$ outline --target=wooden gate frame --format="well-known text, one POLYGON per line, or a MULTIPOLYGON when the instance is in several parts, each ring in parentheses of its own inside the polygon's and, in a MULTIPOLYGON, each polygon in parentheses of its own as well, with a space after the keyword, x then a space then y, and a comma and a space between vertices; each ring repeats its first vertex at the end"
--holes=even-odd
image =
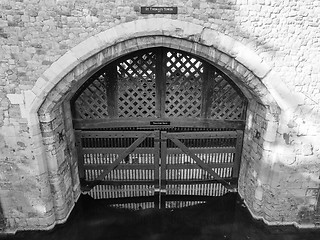
POLYGON ((137 184, 154 185, 155 192, 166 193, 166 188, 167 184, 171 184, 215 182, 221 183, 227 190, 233 192, 237 190, 236 185, 233 181, 238 177, 242 145, 243 131, 239 130, 234 131, 212 132, 179 132, 177 133, 158 130, 150 131, 129 131, 125 132, 113 131, 86 131, 76 130, 76 144, 78 152, 79 162, 78 160, 79 175, 81 183, 82 191, 89 191, 97 185, 104 184, 116 185, 123 184, 137 184), (215 163, 210 165, 206 164, 191 150, 179 139, 188 139, 197 138, 195 139, 215 138, 236 138, 236 145, 234 151, 235 155, 233 164, 227 164, 215 163), (181 169, 194 168, 196 165, 207 172, 213 179, 203 181, 203 180, 194 182, 190 181, 174 180, 170 180, 166 179, 166 170, 170 168, 165 162, 168 154, 167 140, 171 141, 183 152, 194 160, 196 164, 182 165, 172 166, 181 169), (103 148, 87 149, 83 149, 82 142, 82 138, 107 138, 105 137, 125 138, 132 137, 137 138, 127 149, 111 150, 119 154, 116 160, 109 164, 90 164, 91 166, 84 165, 84 154, 89 153, 105 153, 107 150, 103 148), (152 152, 154 156, 154 164, 132 164, 123 166, 119 164, 131 153, 134 152, 137 148, 148 136, 154 138, 154 147, 152 152), (103 179, 116 168, 125 169, 154 169, 154 179, 151 181, 140 180, 130 181, 107 181, 103 179), (212 170, 215 167, 221 167, 228 166, 233 168, 232 179, 227 180, 219 176, 216 172, 212 170), (85 169, 101 169, 104 171, 93 181, 85 181, 85 169))
MULTIPOLYGON (((120 165, 120 162, 124 160, 131 153, 148 137, 154 137, 154 139, 160 138, 158 134, 154 131, 132 131, 124 133, 117 131, 87 131, 75 130, 76 141, 76 145, 78 153, 78 161, 79 175, 81 186, 81 190, 86 192, 90 190, 97 185, 102 184, 111 184, 115 185, 120 184, 141 184, 141 182, 137 181, 124 182, 124 181, 119 182, 115 181, 112 182, 103 180, 108 174, 120 165), (85 169, 89 169, 89 166, 85 166, 84 161, 84 154, 89 153, 104 153, 105 151, 101 148, 93 150, 84 150, 82 144, 82 137, 93 138, 114 137, 119 138, 138 137, 128 148, 124 149, 119 149, 124 151, 119 153, 118 158, 110 164, 91 164, 97 169, 103 169, 103 172, 93 181, 85 181, 85 169)), ((159 160, 159 146, 157 146, 155 141, 154 156, 155 164, 141 164, 137 165, 130 164, 130 168, 135 168, 154 169, 155 173, 154 174, 155 178, 154 181, 143 181, 143 184, 155 184, 155 186, 159 186, 159 179, 157 178, 159 169, 158 170, 159 160)), ((129 168, 121 165, 121 169, 127 169, 129 168)))
MULTIPOLYGON (((179 133, 161 132, 161 160, 163 156, 167 157, 167 139, 170 140, 180 149, 187 155, 191 157, 201 169, 205 170, 209 175, 213 177, 213 180, 205 181, 211 183, 216 182, 221 183, 228 191, 233 192, 237 192, 237 184, 233 181, 238 177, 240 164, 243 136, 243 131, 239 130, 235 131, 211 132, 183 132, 179 133), (222 138, 236 138, 236 145, 234 150, 235 154, 234 161, 233 163, 226 164, 216 163, 210 164, 205 164, 202 159, 201 159, 181 141, 178 139, 197 138, 195 139, 216 138, 222 138), (224 166, 232 167, 232 179, 228 179, 228 181, 221 177, 212 169, 216 167, 221 167, 224 166)), ((167 181, 166 178, 166 172, 168 165, 166 164, 161 164, 161 182, 160 186, 162 187, 167 185, 167 183, 175 184, 184 183, 192 183, 192 181, 179 181, 175 180, 167 181)), ((184 163, 181 167, 182 169, 186 169, 186 165, 184 163)), ((204 181, 198 181, 194 183, 203 183, 204 181)), ((192 167, 191 164, 187 167, 192 167)), ((179 167, 178 165, 174 167, 179 167)))
MULTIPOLYGON (((100 69, 89 78, 78 90, 71 99, 71 107, 79 157, 79 173, 82 191, 90 191, 95 185, 116 185, 125 184, 125 188, 129 185, 141 185, 143 195, 149 191, 148 185, 154 186, 154 194, 179 193, 190 194, 197 186, 183 190, 176 184, 183 184, 187 182, 180 176, 190 172, 184 169, 203 169, 190 171, 195 177, 186 184, 204 184, 200 187, 208 186, 212 194, 223 194, 227 191, 236 191, 237 180, 241 155, 243 132, 245 125, 247 99, 237 85, 222 71, 203 59, 185 51, 164 47, 155 47, 141 50, 124 55, 100 69), (218 146, 233 146, 232 155, 208 152, 202 160, 192 146, 196 146, 202 141, 194 140, 195 145, 183 144, 188 142, 181 139, 189 134, 199 137, 204 136, 221 137, 224 133, 238 140, 231 140, 231 145, 219 145, 225 141, 217 140, 218 146), (135 140, 122 140, 121 145, 103 145, 110 148, 114 147, 117 155, 108 155, 98 154, 91 160, 87 161, 88 165, 84 165, 84 154, 89 152, 98 153, 102 149, 83 149, 81 137, 83 132, 90 137, 99 136, 111 136, 121 138, 132 136, 135 140), (180 149, 181 159, 177 160, 172 156, 168 163, 177 163, 184 158, 191 160, 193 164, 171 166, 166 164, 166 157, 170 152, 173 145, 180 149), (141 150, 141 142, 149 151, 139 164, 122 164, 123 160, 136 158, 131 153, 141 150), (185 129, 196 132, 188 133, 176 133, 185 129), (130 171, 130 169, 146 169, 146 171, 130 171), (85 178, 85 169, 95 169, 86 172, 88 182, 85 178), (172 143, 168 149, 166 145, 168 141, 172 143), (154 148, 150 156, 150 146, 154 148), (208 133, 196 131, 214 131, 208 133), (114 177, 115 181, 109 181, 114 177), (139 178, 145 181, 135 180, 139 178), (151 137, 154 142, 150 143, 151 137)), ((115 187, 98 187, 99 191, 93 190, 93 194, 104 192, 115 187)))

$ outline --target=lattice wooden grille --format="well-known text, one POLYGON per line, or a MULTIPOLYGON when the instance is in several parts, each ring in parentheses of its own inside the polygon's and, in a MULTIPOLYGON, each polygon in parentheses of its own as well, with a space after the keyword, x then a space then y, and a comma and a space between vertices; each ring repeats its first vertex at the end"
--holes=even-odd
POLYGON ((129 117, 155 117, 155 112, 156 98, 155 100, 156 93, 155 70, 156 66, 155 62, 156 56, 153 52, 149 52, 144 54, 132 57, 121 62, 117 65, 118 83, 118 115, 120 118, 129 117))
POLYGON ((214 72, 209 78, 210 83, 209 96, 209 103, 210 107, 208 111, 208 118, 212 119, 223 120, 241 120, 245 119, 244 113, 245 107, 245 100, 235 89, 220 73, 214 72))
POLYGON ((165 112, 166 117, 200 117, 201 113, 202 90, 203 74, 203 66, 202 62, 192 57, 182 53, 171 50, 166 52, 165 59, 166 66, 165 70, 166 80, 166 89, 165 112))
POLYGON ((92 83, 87 86, 80 95, 75 102, 75 111, 79 118, 86 119, 108 118, 109 116, 107 109, 107 101, 106 86, 105 77, 106 73, 102 74, 92 81, 92 83))
POLYGON ((175 50, 164 48, 153 48, 125 56, 102 69, 88 80, 90 82, 84 89, 83 87, 74 102, 75 118, 80 119, 137 118, 153 118, 157 117, 184 118, 205 118, 215 120, 245 120, 246 100, 229 78, 213 66, 189 54, 175 50))

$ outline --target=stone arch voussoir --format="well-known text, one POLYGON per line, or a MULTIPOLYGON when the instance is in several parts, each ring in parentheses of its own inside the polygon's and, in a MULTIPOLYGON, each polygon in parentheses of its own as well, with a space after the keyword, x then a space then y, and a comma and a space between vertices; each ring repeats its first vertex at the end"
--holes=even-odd
MULTIPOLYGON (((33 113, 39 110, 41 105, 41 109, 46 109, 42 103, 46 101, 57 102, 66 94, 62 91, 68 88, 68 83, 65 76, 71 72, 77 73, 81 72, 81 67, 88 68, 97 68, 109 59, 117 57, 117 55, 122 54, 143 48, 158 46, 165 46, 192 52, 209 60, 214 61, 222 68, 226 69, 233 73, 239 73, 242 78, 246 78, 249 84, 253 81, 251 88, 262 97, 267 95, 263 92, 259 94, 262 88, 255 88, 253 84, 261 83, 273 91, 276 101, 281 102, 282 108, 286 108, 285 104, 292 101, 284 98, 288 96, 284 83, 283 85, 279 79, 276 79, 277 85, 281 84, 281 91, 286 93, 284 94, 279 93, 269 76, 271 69, 255 52, 232 38, 216 31, 199 25, 187 22, 162 18, 155 18, 153 19, 143 19, 118 25, 112 28, 93 36, 77 45, 65 54, 49 67, 37 81, 32 91, 35 93, 37 100, 33 103, 31 108, 33 113), (51 92, 57 89, 55 93, 51 92)), ((77 77, 81 77, 80 73, 77 77)), ((266 102, 271 101, 266 99, 266 102)))

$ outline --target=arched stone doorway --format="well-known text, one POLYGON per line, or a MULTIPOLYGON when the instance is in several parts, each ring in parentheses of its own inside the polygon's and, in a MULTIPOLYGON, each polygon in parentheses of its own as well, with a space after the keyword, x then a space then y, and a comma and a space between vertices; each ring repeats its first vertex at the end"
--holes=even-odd
POLYGON ((121 57, 110 63, 91 76, 80 88, 70 101, 73 112, 73 125, 76 131, 76 138, 78 153, 78 166, 82 191, 89 191, 95 199, 160 195, 155 197, 157 207, 166 207, 165 200, 159 206, 158 199, 173 195, 192 195, 193 200, 197 196, 220 196, 231 190, 236 191, 240 164, 243 134, 245 123, 247 100, 239 88, 222 71, 205 61, 189 53, 169 48, 159 47, 140 50, 121 57))
POLYGON ((184 51, 204 59, 209 63, 215 66, 231 79, 236 86, 241 90, 248 100, 247 117, 244 136, 244 143, 239 180, 239 193, 245 199, 250 210, 259 217, 260 210, 252 196, 260 196, 264 193, 261 189, 261 182, 257 181, 257 175, 261 174, 262 168, 261 159, 268 157, 272 151, 272 144, 275 140, 279 121, 280 109, 277 103, 283 108, 288 108, 283 92, 287 93, 284 88, 282 93, 278 94, 270 80, 269 69, 257 55, 233 39, 212 30, 196 25, 176 20, 160 19, 146 19, 120 25, 99 34, 78 45, 63 56, 47 70, 37 82, 34 88, 30 108, 29 123, 33 133, 35 158, 42 167, 43 173, 48 173, 48 180, 53 191, 47 194, 52 197, 54 217, 50 216, 52 223, 64 221, 67 217, 73 205, 80 193, 80 184, 78 174, 77 156, 70 104, 70 100, 87 79, 104 66, 125 54, 141 49, 153 47, 165 47, 184 51))

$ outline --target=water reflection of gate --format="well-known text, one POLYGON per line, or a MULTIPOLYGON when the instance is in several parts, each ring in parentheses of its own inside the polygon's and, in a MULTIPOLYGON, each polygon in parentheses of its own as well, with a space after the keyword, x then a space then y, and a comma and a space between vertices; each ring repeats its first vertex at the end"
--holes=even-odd
POLYGON ((139 204, 131 203, 131 207, 123 205, 124 207, 137 208, 167 207, 171 208, 188 206, 202 202, 201 197, 209 196, 222 196, 229 190, 235 190, 237 181, 242 140, 242 131, 214 131, 209 129, 193 132, 189 132, 185 129, 179 131, 170 129, 154 130, 143 130, 136 131, 76 131, 77 145, 79 157, 79 174, 83 191, 87 191, 94 199, 115 199, 136 198, 139 204), (191 200, 176 202, 173 197, 182 195, 191 200), (201 198, 196 200, 196 196, 201 198), (140 197, 144 197, 142 202, 140 197))

